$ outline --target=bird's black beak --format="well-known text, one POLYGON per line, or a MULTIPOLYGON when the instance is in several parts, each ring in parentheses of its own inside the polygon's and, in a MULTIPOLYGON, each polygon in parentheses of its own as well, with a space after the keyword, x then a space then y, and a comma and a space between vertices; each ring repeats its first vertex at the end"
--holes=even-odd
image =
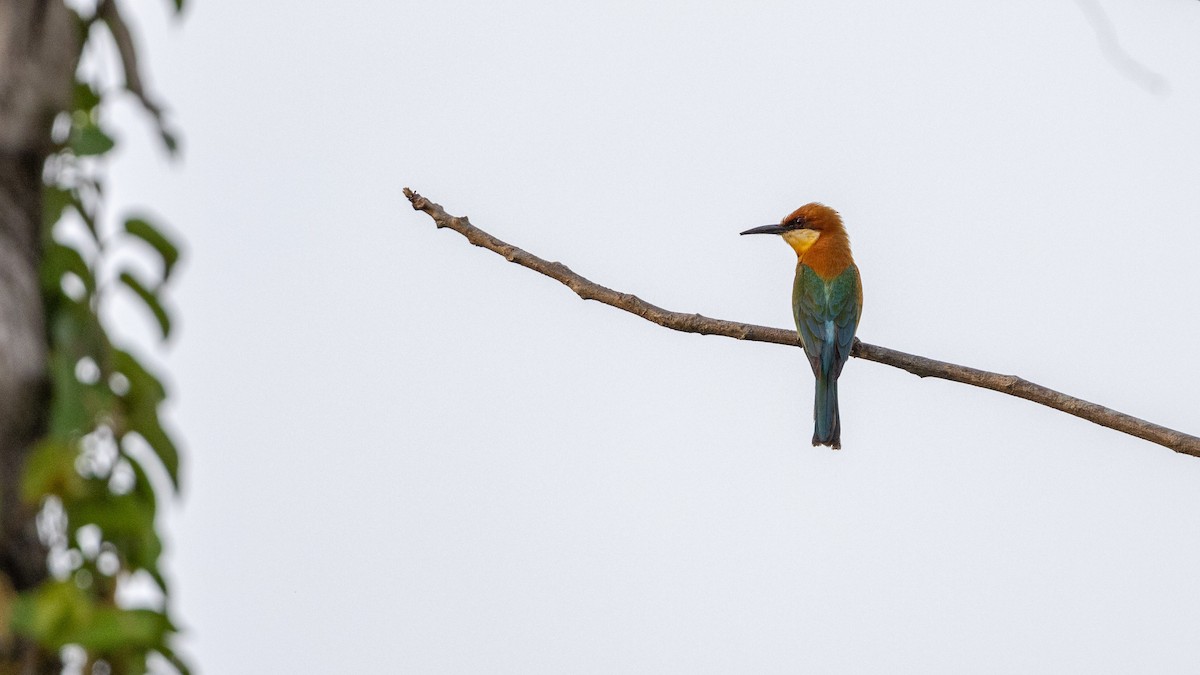
POLYGON ((741 235, 754 234, 781 234, 787 231, 788 229, 779 224, 773 224, 753 228, 740 233, 741 235))

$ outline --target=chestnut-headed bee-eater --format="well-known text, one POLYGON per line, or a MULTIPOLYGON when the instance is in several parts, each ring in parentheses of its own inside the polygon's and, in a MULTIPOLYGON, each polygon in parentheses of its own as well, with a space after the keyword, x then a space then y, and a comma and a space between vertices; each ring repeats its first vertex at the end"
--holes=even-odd
POLYGON ((863 297, 859 271, 853 260, 848 236, 839 213, 821 203, 811 203, 797 209, 778 224, 753 228, 740 234, 778 234, 795 250, 798 260, 792 298, 793 311, 798 333, 816 379, 813 445, 825 445, 840 449, 840 424, 837 394, 837 380, 849 356, 861 313, 863 297))

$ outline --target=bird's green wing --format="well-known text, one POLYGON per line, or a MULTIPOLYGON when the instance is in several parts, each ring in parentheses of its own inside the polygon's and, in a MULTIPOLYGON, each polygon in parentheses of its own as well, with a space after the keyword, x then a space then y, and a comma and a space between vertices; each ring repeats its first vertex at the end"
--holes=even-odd
POLYGON ((793 308, 798 332, 815 375, 837 376, 849 356, 861 311, 861 294, 857 267, 851 264, 838 276, 826 281, 805 264, 799 264, 793 291, 793 308))

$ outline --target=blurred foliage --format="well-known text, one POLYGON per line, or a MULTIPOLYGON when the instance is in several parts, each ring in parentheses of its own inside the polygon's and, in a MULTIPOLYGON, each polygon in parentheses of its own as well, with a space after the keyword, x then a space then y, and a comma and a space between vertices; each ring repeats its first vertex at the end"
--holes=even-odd
MULTIPOLYGON (((130 351, 113 343, 104 319, 104 306, 120 292, 144 305, 166 341, 173 328, 163 290, 179 258, 178 248, 160 226, 145 216, 126 217, 119 229, 103 227, 105 160, 117 143, 102 121, 106 105, 123 92, 118 88, 108 91, 78 70, 72 111, 63 113, 54 128, 59 150, 47 160, 44 181, 43 259, 41 281, 50 343, 49 362, 52 396, 47 434, 31 453, 22 484, 23 498, 39 507, 38 530, 49 549, 47 582, 18 596, 9 588, 0 588, 0 638, 11 630, 31 638, 47 650, 64 655, 64 663, 85 673, 144 673, 151 662, 156 672, 172 669, 186 675, 189 667, 170 648, 176 629, 169 617, 169 588, 159 568, 162 544, 155 517, 159 498, 179 492, 180 454, 158 415, 167 394, 161 380, 130 351), (162 599, 153 608, 127 606, 119 590, 130 584, 156 587, 162 599), (115 254, 128 250, 157 260, 153 276, 121 266, 115 254)), ((105 46, 98 17, 79 17, 87 44, 105 46)), ((154 116, 168 154, 174 152, 173 138, 154 116)), ((168 0, 174 11, 182 11, 182 0, 168 0)))

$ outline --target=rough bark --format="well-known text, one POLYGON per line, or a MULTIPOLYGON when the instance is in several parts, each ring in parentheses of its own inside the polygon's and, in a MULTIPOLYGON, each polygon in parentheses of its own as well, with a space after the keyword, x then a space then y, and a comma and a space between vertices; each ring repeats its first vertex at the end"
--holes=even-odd
MULTIPOLYGON (((37 536, 34 507, 21 502, 19 487, 26 457, 33 443, 43 433, 48 389, 46 377, 47 338, 38 275, 41 256, 42 170, 52 147, 51 126, 56 114, 70 106, 79 41, 78 22, 61 0, 0 0, 0 569, 17 592, 32 587, 46 577, 46 553, 37 536)), ((55 664, 43 660, 26 644, 0 648, 0 667, 6 672, 53 672, 55 664)))

